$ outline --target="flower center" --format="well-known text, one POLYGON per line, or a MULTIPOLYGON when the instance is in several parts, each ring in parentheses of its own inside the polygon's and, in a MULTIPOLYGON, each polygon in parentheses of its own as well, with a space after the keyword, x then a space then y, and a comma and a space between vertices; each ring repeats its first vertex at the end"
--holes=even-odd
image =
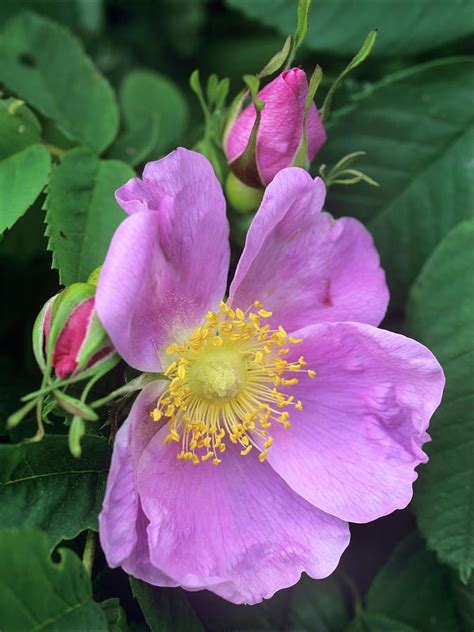
POLYGON ((236 351, 223 349, 202 354, 202 357, 196 359, 190 369, 190 388, 192 392, 201 397, 223 399, 236 396, 245 380, 246 376, 246 367, 242 356, 236 351))
POLYGON ((191 461, 195 464, 211 459, 214 464, 219 464, 229 442, 240 445, 240 454, 246 456, 255 446, 260 448, 259 461, 264 462, 272 442, 270 431, 272 424, 280 424, 287 430, 290 426, 290 409, 302 410, 302 403, 289 392, 292 386, 298 383, 298 374, 304 372, 314 379, 315 371, 303 368, 307 363, 301 355, 296 362, 285 360, 291 346, 303 341, 289 336, 281 326, 276 329, 262 323, 273 315, 257 301, 244 312, 221 303, 218 311, 209 311, 201 328, 196 328, 186 343, 170 345, 167 350, 171 362, 163 374, 171 381, 161 395, 151 415, 154 420, 167 422, 169 431, 163 443, 174 441, 181 444, 177 459, 191 461))

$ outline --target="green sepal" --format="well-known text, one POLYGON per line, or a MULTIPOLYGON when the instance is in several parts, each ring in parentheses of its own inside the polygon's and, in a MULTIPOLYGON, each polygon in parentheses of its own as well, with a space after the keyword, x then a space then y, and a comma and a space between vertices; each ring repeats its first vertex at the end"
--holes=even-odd
POLYGON ((79 306, 84 301, 94 296, 96 287, 88 283, 74 283, 66 288, 57 296, 52 308, 50 332, 48 342, 48 355, 52 354, 55 344, 65 325, 75 308, 79 306))
POLYGON ((323 75, 321 67, 317 65, 314 70, 310 79, 308 87, 308 91, 305 102, 302 130, 302 138, 294 159, 292 165, 308 169, 309 167, 307 145, 307 119, 308 113, 322 79, 323 75))
POLYGON ((42 372, 44 372, 46 368, 45 349, 45 329, 44 331, 46 315, 57 295, 55 295, 47 301, 39 313, 33 326, 32 339, 33 352, 36 360, 42 372))
POLYGON ((332 99, 336 90, 345 76, 352 70, 361 64, 369 55, 375 43, 377 34, 377 29, 373 29, 367 35, 361 47, 357 53, 346 67, 333 83, 328 92, 323 103, 320 113, 322 121, 325 122, 328 118, 330 110, 332 99))
POLYGON ((292 40, 291 36, 288 36, 281 50, 277 52, 257 75, 258 78, 261 79, 269 76, 273 74, 278 71, 285 62, 287 58, 291 48, 292 40))
POLYGON ((99 352, 107 347, 113 347, 105 330, 99 320, 95 310, 92 314, 86 334, 82 345, 76 358, 77 366, 74 373, 78 373, 85 369, 93 357, 99 352))
POLYGON ((261 112, 266 104, 258 98, 258 92, 260 81, 255 75, 244 75, 243 78, 251 95, 252 100, 256 113, 255 121, 250 134, 247 146, 242 154, 229 164, 234 174, 246 185, 257 189, 262 187, 264 183, 262 181, 258 169, 256 158, 256 147, 257 137, 261 119, 261 112))
POLYGON ((68 435, 68 441, 69 449, 72 455, 76 458, 80 458, 82 453, 81 442, 82 437, 86 434, 85 424, 84 419, 78 416, 74 416, 72 420, 68 435))
POLYGON ((319 167, 319 174, 323 179, 327 188, 335 184, 351 185, 363 181, 373 186, 380 186, 377 182, 369 176, 361 171, 353 168, 348 168, 356 158, 365 155, 366 152, 362 151, 357 151, 349 154, 340 159, 328 173, 326 173, 327 167, 324 163, 319 167))
POLYGON ((90 421, 97 421, 99 417, 95 411, 82 401, 77 399, 58 390, 54 392, 54 397, 64 410, 83 419, 90 421))
POLYGON ((227 115, 224 127, 223 134, 223 144, 225 148, 227 140, 233 125, 238 117, 242 109, 245 99, 248 94, 248 89, 243 89, 235 96, 233 100, 228 109, 227 115))
POLYGON ((93 286, 97 286, 102 268, 104 266, 100 265, 95 268, 90 274, 87 280, 87 283, 93 285, 93 286))

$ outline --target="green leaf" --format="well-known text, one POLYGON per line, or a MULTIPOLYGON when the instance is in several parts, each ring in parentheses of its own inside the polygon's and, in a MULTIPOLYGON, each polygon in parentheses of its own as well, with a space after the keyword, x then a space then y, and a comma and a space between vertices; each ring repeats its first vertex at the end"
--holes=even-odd
MULTIPOLYGON (((454 3, 438 2, 431 0, 415 0, 408 2, 401 0, 317 0, 309 16, 309 35, 305 40, 305 45, 321 53, 349 56, 356 53, 358 44, 369 30, 378 27, 383 44, 377 48, 376 55, 381 57, 402 56, 415 56, 470 35, 473 31, 472 4, 469 0, 458 0, 454 3)), ((248 16, 276 29, 284 36, 295 31, 297 19, 296 0, 226 0, 228 6, 242 11, 248 16)))
POLYGON ((160 137, 159 114, 153 113, 149 120, 146 121, 143 126, 123 130, 119 135, 107 152, 107 157, 110 158, 120 160, 134 166, 144 162, 149 155, 154 152, 160 137))
POLYGON ((0 159, 7 157, 29 146, 40 142, 41 129, 39 122, 30 109, 25 106, 21 100, 10 98, 0 100, 0 159))
POLYGON ((463 628, 467 631, 471 630, 474 619, 474 577, 472 574, 470 581, 466 584, 462 583, 457 576, 453 572, 452 585, 455 601, 457 605, 457 609, 463 624, 463 628))
POLYGON ((348 616, 340 586, 334 577, 321 580, 314 580, 304 575, 297 585, 291 589, 288 600, 287 612, 284 618, 287 630, 311 630, 315 632, 331 632, 335 630, 342 630, 347 622, 348 616))
POLYGON ((66 135, 99 152, 105 149, 113 140, 118 130, 118 110, 113 92, 105 78, 101 76, 85 53, 80 42, 66 29, 44 17, 28 12, 24 12, 12 18, 5 26, 0 36, 0 75, 4 84, 47 117, 56 121, 66 135))
POLYGON ((417 67, 392 76, 360 95, 351 106, 341 111, 328 129, 329 143, 320 157, 322 162, 334 164, 343 156, 358 150, 367 152, 358 159, 358 169, 381 185, 376 190, 364 183, 350 187, 332 186, 328 194, 327 209, 337 215, 353 215, 365 223, 374 236, 388 278, 392 305, 402 306, 408 290, 422 266, 436 245, 450 229, 460 221, 471 216, 473 211, 474 180, 470 170, 473 158, 474 134, 472 113, 474 104, 474 64, 471 58, 453 58, 417 67))
POLYGON ((128 629, 126 617, 124 612, 120 605, 120 602, 118 598, 109 598, 99 604, 106 618, 108 632, 127 632, 128 629))
POLYGON ((440 361, 446 376, 446 386, 442 404, 433 418, 429 431, 433 441, 426 448, 431 460, 421 469, 415 492, 415 508, 419 526, 430 547, 436 551, 440 559, 458 570, 463 580, 467 580, 474 566, 474 461, 472 457, 474 444, 474 387, 472 376, 474 361, 474 288, 473 281, 474 259, 474 220, 462 223, 451 231, 434 252, 424 267, 411 291, 408 309, 408 329, 411 335, 429 347, 440 361))
POLYGON ((78 460, 69 453, 67 436, 48 435, 39 444, 25 444, 0 445, 0 486, 1 526, 9 528, 24 526, 39 528, 46 532, 52 547, 63 539, 71 539, 87 528, 97 529, 97 517, 102 502, 109 462, 109 449, 106 439, 93 436, 86 436, 82 438, 83 457, 78 460))
POLYGON ((436 630, 454 631, 459 629, 448 571, 438 563, 434 554, 425 549, 418 535, 414 534, 398 545, 388 562, 376 576, 367 594, 365 609, 349 627, 348 632, 372 632, 391 631, 410 632, 432 632, 436 630))
POLYGON ((107 621, 99 605, 93 601, 90 581, 79 558, 69 549, 60 549, 58 562, 51 560, 48 540, 45 534, 40 531, 24 529, 17 531, 2 530, 0 537, 0 557, 2 561, 0 568, 0 628, 2 632, 37 631, 51 631, 83 632, 90 629, 96 632, 107 632, 107 621))
POLYGON ((387 617, 384 615, 368 613, 359 613, 349 626, 345 628, 345 632, 420 632, 418 629, 394 619, 387 617))
POLYGON ((31 145, 20 151, 0 160, 0 233, 9 228, 20 218, 33 203, 46 185, 50 167, 50 155, 44 146, 36 144, 31 145))
POLYGON ((182 632, 204 632, 203 628, 187 599, 185 592, 180 589, 174 589, 157 588, 130 576, 130 582, 133 594, 140 606, 151 632, 174 632, 178 630, 182 632))
POLYGON ((32 112, 18 99, 9 98, 0 100, 0 233, 14 224, 33 203, 46 184, 50 168, 50 156, 45 147, 39 145, 41 130, 38 120, 32 112))
POLYGON ((83 148, 76 148, 64 154, 60 164, 53 171, 46 200, 49 249, 53 251, 53 267, 59 268, 61 284, 67 285, 79 281, 85 281, 94 268, 103 263, 112 235, 125 216, 115 201, 114 191, 134 175, 133 170, 126 164, 113 160, 101 160, 91 152, 83 148))
POLYGON ((154 153, 158 154, 177 142, 186 129, 188 118, 188 109, 187 104, 181 92, 169 78, 152 71, 139 70, 130 72, 123 81, 120 87, 119 98, 123 116, 126 126, 131 130, 141 129, 146 121, 152 122, 154 117, 158 117, 159 123, 159 139, 154 149, 154 153))

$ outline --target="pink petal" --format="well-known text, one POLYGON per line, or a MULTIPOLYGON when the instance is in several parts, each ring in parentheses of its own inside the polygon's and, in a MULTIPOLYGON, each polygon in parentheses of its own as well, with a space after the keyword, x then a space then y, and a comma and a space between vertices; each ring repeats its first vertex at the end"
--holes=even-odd
MULTIPOLYGON (((115 233, 101 273, 96 296, 96 309, 102 323, 119 353, 132 366, 143 371, 159 371, 161 367, 159 352, 172 341, 178 340, 199 324, 208 309, 215 306, 224 295, 229 262, 228 227, 225 212, 225 202, 221 188, 210 164, 202 155, 180 148, 161 160, 147 165, 143 177, 146 188, 142 202, 151 210, 136 209, 121 225, 115 233)), ((118 190, 123 199, 129 185, 131 193, 138 195, 141 191, 134 180, 118 190)))
POLYGON ((127 572, 145 581, 158 581, 163 585, 177 585, 150 563, 145 533, 148 522, 142 511, 135 483, 135 472, 137 456, 158 429, 148 415, 163 387, 163 383, 157 381, 147 386, 134 403, 129 416, 118 432, 115 439, 111 466, 108 477, 106 493, 102 510, 99 516, 99 533, 101 545, 110 567, 122 566, 127 572))
POLYGON ((348 218, 334 220, 329 214, 321 212, 325 196, 325 187, 320 178, 312 180, 308 173, 298 167, 282 170, 267 188, 260 208, 248 232, 245 247, 237 268, 230 292, 233 306, 246 308, 256 299, 262 301, 265 307, 273 312, 273 325, 283 325, 289 332, 313 322, 351 320, 378 325, 384 316, 389 298, 384 273, 379 264, 379 257, 369 233, 358 221, 348 218))
POLYGON ((222 463, 216 466, 209 462, 194 465, 176 459, 177 446, 162 444, 166 429, 162 430, 151 441, 140 460, 138 474, 139 491, 144 511, 150 521, 148 531, 150 554, 153 564, 188 590, 209 589, 233 603, 255 603, 272 596, 276 590, 295 584, 303 571, 316 578, 326 577, 334 570, 350 538, 347 524, 320 511, 295 494, 268 465, 259 463, 256 453, 243 457, 232 447, 222 455, 222 463))
POLYGON ((320 117, 315 103, 313 101, 308 112, 306 124, 307 140, 308 146, 307 144, 308 159, 310 163, 313 161, 316 155, 325 143, 327 138, 325 129, 320 117))
POLYGON ((309 502, 332 515, 351 522, 367 522, 406 506, 412 498, 412 485, 417 476, 415 467, 428 459, 420 447, 430 439, 426 432, 430 419, 440 402, 444 385, 442 368, 429 350, 417 342, 403 336, 358 323, 326 323, 308 327, 295 334, 305 339, 298 347, 298 354, 303 354, 309 366, 316 371, 315 380, 303 376, 298 385, 291 387, 291 393, 303 402, 303 412, 292 412, 292 427, 287 430, 271 427, 274 442, 266 459, 294 490, 309 502))

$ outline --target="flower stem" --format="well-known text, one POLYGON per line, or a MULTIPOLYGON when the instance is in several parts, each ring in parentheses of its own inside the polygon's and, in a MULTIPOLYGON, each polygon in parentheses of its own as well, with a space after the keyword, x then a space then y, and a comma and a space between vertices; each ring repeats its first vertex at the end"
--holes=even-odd
POLYGON ((94 531, 88 529, 82 560, 84 566, 89 577, 91 576, 93 567, 96 547, 96 535, 94 531))
POLYGON ((106 396, 91 403, 88 405, 93 409, 98 408, 122 395, 124 395, 141 390, 149 383, 158 379, 163 379, 162 374, 144 373, 106 396))

